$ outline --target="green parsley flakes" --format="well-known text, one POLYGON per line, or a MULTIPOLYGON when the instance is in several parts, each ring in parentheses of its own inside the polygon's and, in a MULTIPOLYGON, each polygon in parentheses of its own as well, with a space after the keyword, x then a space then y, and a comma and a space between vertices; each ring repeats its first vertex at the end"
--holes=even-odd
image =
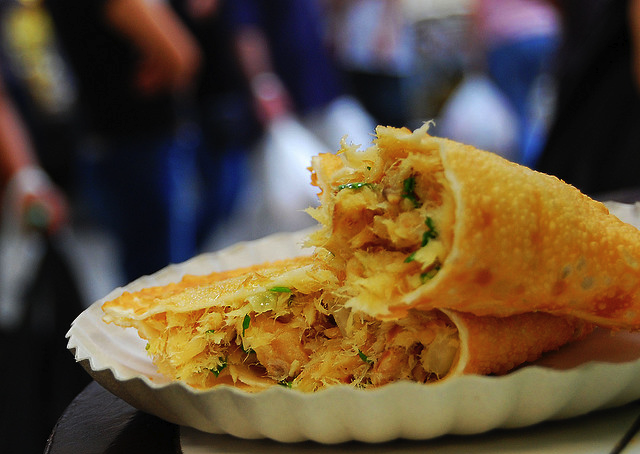
POLYGON ((369 187, 371 188, 374 186, 370 183, 364 182, 353 182, 355 183, 351 183, 343 184, 338 186, 338 191, 340 191, 344 189, 349 189, 356 190, 361 189, 365 187, 369 187))
MULTIPOLYGON (((435 239, 438 237, 438 233, 435 228, 435 226, 432 217, 427 217, 425 221, 425 225, 427 226, 427 230, 422 235, 421 247, 425 247, 431 239, 435 239)), ((409 263, 415 260, 415 256, 417 252, 415 251, 405 258, 404 262, 409 263)))
POLYGON ((441 268, 440 262, 436 262, 435 266, 429 270, 425 272, 420 274, 421 282, 423 283, 427 282, 429 280, 433 279, 441 268))
POLYGON ((358 355, 362 361, 368 364, 372 364, 373 362, 373 360, 369 359, 367 355, 363 353, 359 348, 358 351, 358 355))
POLYGON ((209 369, 211 373, 213 373, 217 378, 221 372, 227 367, 227 362, 226 358, 221 357, 219 358, 220 364, 215 368, 211 368, 209 369))
POLYGON ((425 224, 428 228, 428 230, 423 233, 422 242, 421 246, 423 246, 423 247, 427 245, 430 239, 434 239, 437 238, 438 234, 435 228, 433 221, 431 217, 427 217, 425 221, 425 224))
POLYGON ((245 334, 246 329, 250 326, 251 318, 249 314, 246 314, 243 320, 242 325, 242 336, 246 335, 245 334))
POLYGON ((409 200, 413 203, 414 207, 418 207, 421 205, 418 199, 418 197, 415 191, 416 184, 416 180, 414 176, 411 176, 403 181, 403 190, 402 197, 409 200))

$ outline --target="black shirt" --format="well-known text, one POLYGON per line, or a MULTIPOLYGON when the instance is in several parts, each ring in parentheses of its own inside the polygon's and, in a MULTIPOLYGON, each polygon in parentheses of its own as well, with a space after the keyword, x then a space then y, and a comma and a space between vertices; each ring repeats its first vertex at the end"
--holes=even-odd
POLYGON ((176 120, 172 94, 168 93, 151 96, 141 94, 134 86, 134 79, 137 68, 138 55, 136 48, 106 22, 104 13, 107 0, 45 0, 45 4, 53 19, 62 49, 77 79, 82 112, 89 127, 93 132, 109 136, 127 136, 166 131, 174 126, 176 120))
POLYGON ((558 60, 558 94, 555 118, 550 129, 547 142, 536 168, 541 171, 555 175, 592 196, 640 186, 640 92, 633 75, 633 57, 628 14, 628 0, 564 0, 559 3, 563 9, 565 38, 558 60))

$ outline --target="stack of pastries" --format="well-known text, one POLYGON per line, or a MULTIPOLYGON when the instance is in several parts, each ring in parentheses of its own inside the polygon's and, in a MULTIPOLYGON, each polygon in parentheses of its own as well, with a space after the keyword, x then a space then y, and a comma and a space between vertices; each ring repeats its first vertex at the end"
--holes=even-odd
POLYGON ((339 153, 314 156, 311 167, 311 183, 319 188, 319 207, 307 209, 319 228, 308 235, 305 245, 309 253, 288 259, 199 276, 184 276, 180 282, 125 293, 103 305, 105 322, 137 329, 160 373, 199 389, 225 384, 256 392, 278 384, 310 393, 337 384, 369 389, 402 380, 430 383, 464 374, 502 374, 590 333, 596 327, 631 330, 640 328, 640 231, 610 214, 604 206, 557 179, 510 162, 494 154, 430 135, 427 124, 417 130, 377 127, 375 144, 363 151, 344 142, 339 153))

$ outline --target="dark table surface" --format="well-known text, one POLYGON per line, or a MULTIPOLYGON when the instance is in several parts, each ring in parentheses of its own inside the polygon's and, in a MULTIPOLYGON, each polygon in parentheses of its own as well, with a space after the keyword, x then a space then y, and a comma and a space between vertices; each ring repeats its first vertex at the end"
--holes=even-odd
POLYGON ((159 454, 170 454, 181 453, 179 437, 179 427, 136 409, 106 390, 97 383, 92 382, 74 399, 58 421, 52 432, 45 450, 45 454, 106 454, 127 453, 144 454, 148 453, 159 454))

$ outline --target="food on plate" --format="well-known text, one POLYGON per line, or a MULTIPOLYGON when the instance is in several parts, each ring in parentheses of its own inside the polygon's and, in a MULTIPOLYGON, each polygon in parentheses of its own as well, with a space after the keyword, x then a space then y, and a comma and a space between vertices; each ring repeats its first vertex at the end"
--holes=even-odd
POLYGON ((640 231, 609 213, 604 205, 591 199, 558 179, 510 162, 494 154, 429 135, 428 124, 417 130, 378 127, 376 143, 364 151, 344 144, 341 153, 316 155, 312 162, 312 182, 320 188, 320 206, 307 210, 323 227, 311 237, 308 245, 328 250, 334 258, 328 263, 341 279, 340 293, 346 298, 346 306, 379 318, 393 319, 402 316, 411 308, 429 309, 443 308, 481 315, 504 316, 534 311, 573 316, 611 327, 637 328, 640 324, 640 231))
POLYGON ((103 304, 104 321, 137 329, 160 373, 201 389, 227 383, 252 392, 279 384, 305 391, 316 391, 339 383, 368 389, 404 379, 428 383, 463 374, 501 374, 589 333, 596 325, 624 329, 640 328, 640 231, 609 214, 604 206, 557 179, 507 161, 490 153, 428 134, 428 124, 415 131, 378 126, 375 144, 363 151, 344 142, 339 153, 314 156, 311 168, 311 183, 319 188, 320 206, 307 210, 320 224, 305 240, 309 253, 287 259, 198 276, 186 276, 179 282, 125 293, 103 304))
POLYGON ((504 318, 482 317, 445 310, 410 310, 399 320, 380 320, 345 308, 333 292, 325 292, 325 288, 334 289, 339 282, 317 257, 303 256, 227 272, 218 272, 203 276, 186 276, 181 282, 125 293, 103 305, 106 321, 137 329, 160 372, 168 377, 179 379, 196 388, 204 389, 221 384, 229 384, 250 391, 258 391, 278 384, 304 391, 316 391, 338 383, 369 389, 400 380, 410 380, 425 383, 463 374, 503 373, 590 332, 591 325, 580 320, 540 313, 522 314, 504 318))

